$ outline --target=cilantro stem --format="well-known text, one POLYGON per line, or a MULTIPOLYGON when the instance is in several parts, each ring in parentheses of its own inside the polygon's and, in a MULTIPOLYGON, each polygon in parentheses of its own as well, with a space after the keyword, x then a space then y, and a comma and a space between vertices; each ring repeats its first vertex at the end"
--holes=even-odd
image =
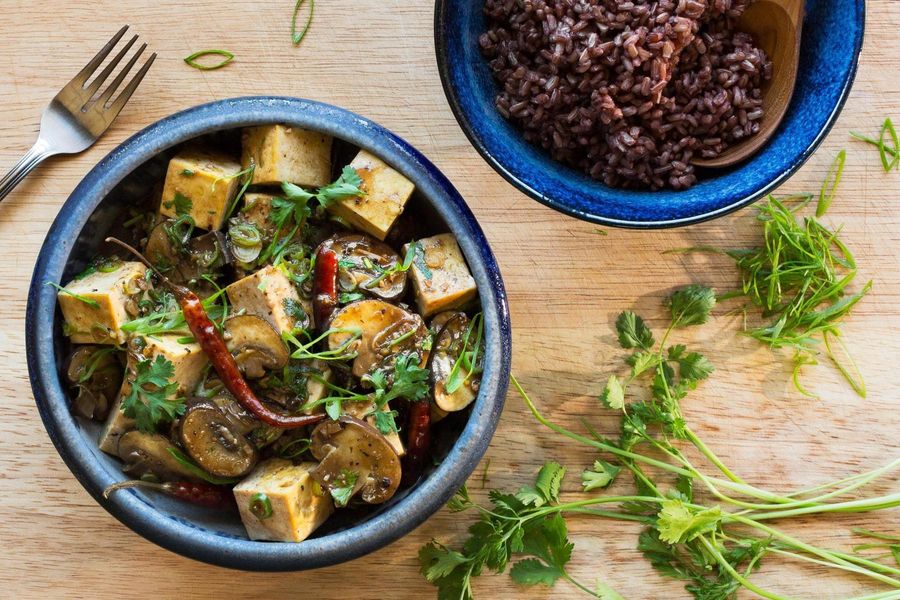
POLYGON ((763 589, 757 586, 750 581, 733 568, 729 562, 723 557, 719 551, 704 535, 696 537, 706 549, 710 556, 714 558, 724 570, 728 572, 731 576, 743 586, 761 596, 770 600, 791 600, 790 598, 774 594, 763 589))

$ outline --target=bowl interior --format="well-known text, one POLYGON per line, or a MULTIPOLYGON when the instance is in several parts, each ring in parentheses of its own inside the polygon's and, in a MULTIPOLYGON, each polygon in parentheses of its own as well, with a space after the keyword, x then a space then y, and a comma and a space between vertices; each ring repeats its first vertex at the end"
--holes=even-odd
POLYGON ((660 227, 684 225, 719 216, 746 205, 774 189, 798 169, 826 135, 842 107, 854 77, 863 37, 865 9, 864 0, 808 0, 803 32, 799 76, 790 109, 772 140, 751 160, 728 170, 705 170, 698 173, 700 182, 689 190, 646 192, 617 190, 604 185, 575 170, 554 161, 544 151, 526 142, 518 131, 493 108, 497 87, 479 50, 478 37, 486 30, 482 0, 438 0, 436 10, 436 47, 440 72, 451 107, 473 145, 501 175, 533 198, 556 209, 585 220, 617 226, 638 227, 660 227))
MULTIPOLYGON (((260 570, 301 569, 336 563, 369 552, 406 533, 440 507, 478 464, 498 420, 508 379, 509 332, 504 290, 491 253, 470 212, 450 185, 421 155, 391 134, 342 110, 283 98, 288 110, 268 118, 231 113, 222 126, 203 126, 203 111, 215 112, 210 105, 182 113, 149 128, 113 152, 97 166, 73 194, 54 223, 37 264, 28 307, 29 368, 37 402, 48 431, 64 459, 92 495, 125 524, 167 548, 207 562, 260 570), (416 191, 396 227, 406 236, 425 236, 447 231, 455 232, 476 279, 485 316, 487 352, 484 386, 471 409, 452 415, 436 432, 433 440, 436 462, 419 482, 382 505, 336 512, 309 540, 296 544, 250 542, 237 515, 203 509, 151 492, 128 490, 104 501, 99 495, 107 484, 123 479, 120 462, 99 450, 97 443, 101 424, 74 417, 69 411, 63 366, 69 351, 55 297, 44 281, 67 281, 99 253, 110 249, 102 242, 134 208, 154 207, 169 158, 185 143, 201 143, 239 156, 241 127, 262 122, 285 122, 325 131, 335 137, 333 163, 338 174, 362 146, 382 158, 416 183, 416 191), (331 115, 326 128, 320 119, 309 119, 310 112, 324 110, 331 115), (132 169, 122 163, 122 156, 142 156, 132 169), (390 141, 390 146, 372 135, 371 127, 390 141), (178 120, 193 124, 179 129, 178 120)), ((257 99, 236 100, 242 106, 257 99)))

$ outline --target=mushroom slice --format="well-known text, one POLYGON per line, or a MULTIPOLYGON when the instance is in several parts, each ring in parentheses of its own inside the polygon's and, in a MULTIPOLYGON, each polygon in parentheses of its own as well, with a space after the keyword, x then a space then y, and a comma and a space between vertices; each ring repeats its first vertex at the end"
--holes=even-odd
POLYGON ((343 234, 331 237, 323 242, 321 246, 327 246, 337 254, 339 268, 338 281, 341 291, 346 292, 360 291, 384 300, 397 301, 405 292, 407 280, 407 271, 399 269, 402 263, 401 257, 388 245, 366 235, 358 234, 343 234))
POLYGON ((134 478, 140 478, 150 474, 164 481, 197 480, 196 475, 187 469, 173 457, 169 450, 174 445, 169 439, 159 434, 152 434, 133 430, 121 436, 118 442, 117 454, 126 463, 122 471, 134 478))
POLYGON ((451 374, 464 348, 469 327, 469 318, 462 311, 452 313, 440 313, 431 323, 443 324, 435 339, 430 359, 430 369, 435 405, 446 413, 463 410, 476 398, 480 380, 479 376, 463 380, 460 374, 456 383, 450 384, 451 374), (448 391, 448 385, 452 385, 454 389, 448 391))
POLYGON ((333 330, 328 339, 330 349, 335 350, 345 346, 347 351, 357 351, 357 356, 354 361, 352 371, 354 376, 361 377, 372 369, 385 363, 389 357, 404 353, 414 352, 424 356, 422 345, 428 334, 422 318, 417 314, 380 300, 368 299, 348 304, 336 313, 330 326, 333 330))
POLYGON ((123 368, 112 347, 108 346, 85 345, 77 348, 68 359, 67 378, 72 385, 76 386, 78 393, 73 403, 73 410, 80 416, 90 419, 102 420, 106 415, 121 386, 123 377, 123 368))
POLYGON ((240 369, 248 378, 255 379, 263 377, 266 370, 280 369, 287 365, 289 358, 289 353, 286 345, 274 328, 264 319, 258 316, 246 314, 233 317, 225 321, 224 330, 224 336, 228 348, 233 354, 240 369))
POLYGON ((370 504, 380 504, 391 498, 396 492, 401 480, 400 460, 389 442, 376 429, 364 422, 350 416, 342 416, 336 421, 326 421, 317 426, 312 433, 310 451, 320 463, 309 474, 335 498, 336 504, 345 505, 350 498, 359 494, 363 501, 370 504))
POLYGON ((179 434, 181 441, 186 451, 199 466, 210 474, 221 477, 241 477, 250 471, 259 460, 257 448, 241 433, 237 430, 227 417, 215 404, 208 402, 200 402, 189 407, 181 419, 179 434))
POLYGON ((230 425, 232 430, 243 435, 258 448, 262 448, 275 442, 287 430, 271 426, 261 422, 230 395, 225 392, 212 398, 211 402, 224 414, 230 425))

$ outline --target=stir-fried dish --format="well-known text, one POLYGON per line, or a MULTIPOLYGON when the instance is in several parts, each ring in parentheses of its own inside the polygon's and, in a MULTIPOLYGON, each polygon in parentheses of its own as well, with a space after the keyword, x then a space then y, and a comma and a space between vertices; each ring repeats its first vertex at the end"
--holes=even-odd
POLYGON ((72 409, 78 416, 105 422, 98 442, 100 449, 121 459, 128 479, 106 490, 142 485, 206 507, 236 506, 251 540, 302 541, 339 508, 387 502, 401 487, 412 485, 431 462, 432 429, 448 414, 466 409, 478 394, 484 353, 483 318, 477 305, 477 289, 456 239, 449 233, 404 239, 403 213, 415 193, 414 183, 365 150, 340 170, 329 136, 280 125, 244 129, 240 158, 202 147, 184 147, 170 159, 156 210, 134 211, 120 226, 127 241, 110 238, 109 253, 96 258, 58 293, 64 332, 73 345, 65 374, 73 390, 72 409))

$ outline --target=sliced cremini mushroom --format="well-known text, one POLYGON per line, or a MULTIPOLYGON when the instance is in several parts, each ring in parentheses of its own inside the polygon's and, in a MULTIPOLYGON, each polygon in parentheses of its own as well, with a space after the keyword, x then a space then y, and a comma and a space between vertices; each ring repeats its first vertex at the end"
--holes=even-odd
POLYGON ((152 475, 163 481, 181 481, 185 480, 196 481, 196 476, 173 457, 169 450, 174 445, 169 439, 159 434, 152 434, 133 430, 121 436, 118 442, 117 455, 126 463, 122 471, 136 479, 152 475))
MULTIPOLYGON (((459 373, 459 366, 452 390, 448 389, 452 373, 461 354, 465 349, 467 333, 470 327, 468 317, 462 312, 438 314, 432 322, 432 329, 435 329, 435 324, 441 325, 432 348, 429 367, 435 403, 438 408, 447 413, 463 410, 476 398, 481 376, 464 377, 465 373, 459 373)), ((475 343, 473 339, 469 343, 475 343)))
POLYGON ((275 442, 286 430, 281 428, 270 426, 258 420, 253 414, 248 411, 228 393, 222 393, 209 400, 219 408, 228 420, 233 430, 243 435, 258 448, 262 448, 275 442))
POLYGON ((326 240, 321 244, 328 247, 337 254, 339 267, 338 282, 340 290, 344 292, 353 292, 358 291, 385 300, 396 300, 402 297, 406 289, 407 271, 399 269, 403 259, 389 246, 369 236, 360 234, 340 234, 326 240))
POLYGON ((228 418, 214 403, 203 401, 194 404, 187 409, 181 420, 179 432, 181 441, 188 454, 200 467, 209 473, 221 477, 241 477, 250 471, 258 461, 259 457, 256 447, 232 424, 228 418))
POLYGON ((86 345, 78 347, 68 359, 67 378, 77 389, 77 395, 73 402, 73 410, 80 416, 90 419, 102 420, 107 414, 121 386, 123 377, 123 367, 114 349, 109 346, 86 345))
POLYGON ((331 328, 335 330, 328 338, 329 347, 333 350, 346 346, 346 350, 358 352, 352 368, 353 376, 362 377, 372 369, 386 363, 388 358, 403 353, 415 352, 424 356, 422 345, 428 334, 422 318, 417 314, 380 300, 368 299, 348 304, 336 313, 331 323, 331 328))
POLYGON ((320 462, 310 474, 324 488, 329 490, 334 497, 342 499, 343 504, 358 493, 365 503, 380 504, 391 498, 396 492, 401 480, 401 467, 399 458, 390 444, 376 429, 364 422, 350 416, 342 416, 338 421, 326 421, 317 426, 311 436, 310 452, 320 462))
POLYGON ((288 349, 281 337, 265 319, 255 315, 246 314, 229 318, 225 321, 223 334, 228 348, 234 356, 238 366, 247 378, 256 379, 264 376, 267 370, 281 369, 288 363, 289 357, 288 349))

